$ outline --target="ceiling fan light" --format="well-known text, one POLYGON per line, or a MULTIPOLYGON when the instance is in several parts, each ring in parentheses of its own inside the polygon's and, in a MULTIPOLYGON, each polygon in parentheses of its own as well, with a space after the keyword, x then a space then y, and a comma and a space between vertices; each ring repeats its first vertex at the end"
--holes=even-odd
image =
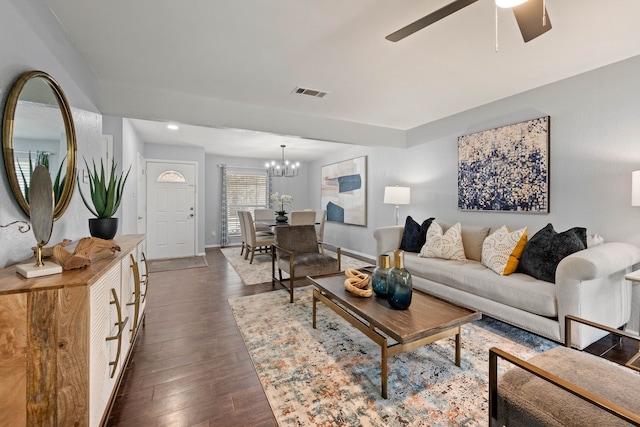
POLYGON ((505 8, 511 8, 522 4, 526 2, 528 0, 495 0, 495 2, 498 7, 505 8))

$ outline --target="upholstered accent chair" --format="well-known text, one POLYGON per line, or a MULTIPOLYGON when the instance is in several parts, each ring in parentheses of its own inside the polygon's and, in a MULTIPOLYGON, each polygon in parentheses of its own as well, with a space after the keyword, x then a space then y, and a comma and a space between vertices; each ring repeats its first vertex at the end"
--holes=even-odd
POLYGON ((339 272, 341 267, 341 249, 337 248, 337 258, 320 253, 314 225, 305 225, 295 226, 281 226, 275 228, 275 243, 273 247, 272 264, 272 287, 275 287, 276 282, 289 289, 291 304, 294 300, 294 289, 296 281, 306 281, 306 276, 339 272), (283 279, 283 271, 289 275, 289 279, 283 279), (276 268, 279 272, 276 278, 276 268))
POLYGON ((315 222, 316 216, 315 211, 311 210, 306 211, 291 211, 290 225, 314 225, 316 221, 315 222))
POLYGON ((640 376, 637 371, 625 366, 617 365, 594 355, 571 348, 571 322, 577 322, 606 331, 619 339, 630 340, 637 345, 640 341, 640 337, 567 314, 565 318, 566 338, 565 347, 558 347, 537 355, 526 361, 497 348, 491 348, 489 355, 489 426, 524 426, 528 427, 547 426, 617 426, 640 425, 640 376), (498 375, 498 359, 515 365, 502 374, 498 375))
POLYGON ((246 251, 245 255, 245 259, 247 259, 250 253, 250 264, 252 264, 257 251, 260 254, 271 255, 270 247, 276 242, 273 235, 269 233, 261 233, 256 232, 251 212, 247 211, 243 211, 246 235, 245 246, 246 251))

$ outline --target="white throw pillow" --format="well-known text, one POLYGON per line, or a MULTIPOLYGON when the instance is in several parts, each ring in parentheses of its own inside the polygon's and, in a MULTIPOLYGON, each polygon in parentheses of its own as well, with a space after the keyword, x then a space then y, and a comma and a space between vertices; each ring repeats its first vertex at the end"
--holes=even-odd
POLYGON ((425 245, 421 248, 420 257, 439 258, 464 261, 466 260, 462 239, 461 226, 458 222, 444 233, 441 226, 437 222, 433 222, 427 231, 425 245))
POLYGON ((502 227, 487 237, 484 241, 482 248, 482 256, 481 263, 495 272, 501 275, 507 275, 513 273, 516 269, 527 239, 526 235, 527 227, 511 232, 510 232, 506 226, 502 227))
POLYGON ((590 234, 588 235, 587 236, 587 248, 589 248, 600 245, 604 243, 604 241, 603 237, 598 234, 590 234))

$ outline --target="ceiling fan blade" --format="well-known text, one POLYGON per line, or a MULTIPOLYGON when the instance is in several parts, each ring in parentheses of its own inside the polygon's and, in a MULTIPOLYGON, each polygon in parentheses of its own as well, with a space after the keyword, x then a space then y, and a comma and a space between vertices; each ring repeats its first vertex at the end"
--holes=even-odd
POLYGON ((528 0, 528 1, 518 6, 513 7, 513 11, 525 43, 543 34, 551 29, 552 27, 546 8, 545 9, 543 0, 528 0), (543 11, 544 9, 545 21, 545 25, 543 25, 543 11))
POLYGON ((418 20, 385 37, 387 40, 396 42, 430 25, 459 10, 476 2, 478 0, 457 0, 418 20))

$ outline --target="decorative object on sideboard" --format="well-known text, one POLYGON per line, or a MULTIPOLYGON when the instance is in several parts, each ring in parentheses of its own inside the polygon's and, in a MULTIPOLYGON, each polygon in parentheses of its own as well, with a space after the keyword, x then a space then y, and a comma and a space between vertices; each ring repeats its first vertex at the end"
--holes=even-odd
POLYGON ((274 205, 276 209, 274 211, 276 215, 275 219, 277 223, 284 224, 288 223, 287 211, 286 213, 285 206, 287 205, 291 206, 293 202, 293 196, 283 194, 281 197, 278 192, 277 192, 270 195, 270 202, 274 205))
POLYGON ((363 226, 367 226, 366 194, 367 172, 367 155, 323 166, 321 170, 321 208, 327 212, 326 221, 363 226))
POLYGON ((637 170, 632 172, 632 207, 636 207, 640 206, 640 170, 637 170))
POLYGON ((391 204, 395 205, 395 225, 399 225, 399 205, 405 205, 410 203, 410 187, 401 187, 397 185, 389 187, 390 186, 385 187, 384 198, 384 204, 391 204))
POLYGON ((96 218, 89 219, 89 227, 91 236, 107 240, 111 239, 116 235, 118 227, 118 218, 113 218, 122 200, 124 187, 128 178, 131 167, 129 169, 123 180, 123 173, 116 177, 116 164, 113 158, 110 171, 109 176, 105 176, 105 171, 103 160, 100 161, 101 165, 99 174, 94 160, 93 162, 93 172, 89 167, 86 159, 84 160, 89 178, 90 194, 92 205, 88 201, 82 191, 82 186, 79 186, 80 195, 86 207, 96 218))
POLYGON ((94 237, 85 237, 78 242, 73 253, 63 249, 66 245, 65 241, 53 247, 53 258, 62 266, 64 270, 69 270, 87 267, 91 264, 91 258, 94 253, 104 249, 110 250, 105 254, 110 255, 121 250, 120 246, 116 244, 113 240, 106 240, 94 237))
POLYGON ((387 300, 390 306, 395 309, 402 310, 409 308, 412 300, 412 277, 409 271, 404 266, 404 251, 396 250, 394 253, 394 266, 389 270, 387 278, 387 300))
POLYGON ((34 164, 47 164, 51 167, 50 172, 57 173, 53 183, 54 191, 57 187, 53 214, 54 222, 63 215, 72 197, 76 180, 76 138, 71 109, 60 86, 51 76, 41 71, 32 71, 23 74, 12 87, 5 105, 2 134, 2 142, 5 168, 10 186, 15 199, 26 215, 30 215, 29 197, 27 193, 30 187, 29 172, 33 170, 34 164), (41 163, 32 157, 32 153, 41 157, 41 163), (30 144, 24 141, 38 141, 30 144))
POLYGON ((287 145, 281 145, 282 153, 282 159, 280 163, 278 163, 275 161, 267 162, 265 166, 267 171, 268 177, 293 177, 297 176, 299 172, 300 166, 299 162, 292 163, 285 159, 284 150, 287 145))
POLYGON ((481 211, 497 211, 535 213, 549 213, 549 162, 550 116, 544 116, 536 119, 458 137, 458 208, 462 210, 481 211))
POLYGON ((30 185, 31 190, 30 216, 37 247, 36 252, 36 263, 22 264, 16 267, 17 272, 24 277, 29 278, 61 273, 62 269, 61 266, 52 262, 42 260, 42 247, 48 243, 52 232, 53 226, 54 199, 51 178, 47 169, 42 165, 38 165, 34 171, 30 185))

